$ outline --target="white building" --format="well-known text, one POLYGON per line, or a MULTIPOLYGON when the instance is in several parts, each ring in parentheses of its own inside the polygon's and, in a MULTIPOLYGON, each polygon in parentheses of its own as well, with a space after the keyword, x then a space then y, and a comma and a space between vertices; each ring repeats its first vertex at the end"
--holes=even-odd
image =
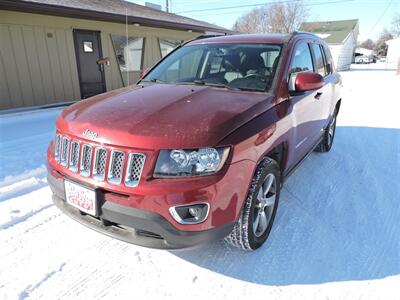
POLYGON ((400 59, 400 37, 394 39, 386 41, 387 46, 388 44, 387 58, 387 62, 390 63, 398 63, 400 59))
POLYGON ((314 33, 324 39, 328 43, 337 70, 341 71, 350 69, 350 66, 353 61, 359 32, 359 22, 357 18, 353 20, 327 21, 321 22, 305 22, 300 26, 300 30, 314 33))
POLYGON ((358 48, 355 49, 356 56, 357 54, 359 55, 363 55, 368 56, 373 54, 373 50, 368 49, 360 47, 358 48))

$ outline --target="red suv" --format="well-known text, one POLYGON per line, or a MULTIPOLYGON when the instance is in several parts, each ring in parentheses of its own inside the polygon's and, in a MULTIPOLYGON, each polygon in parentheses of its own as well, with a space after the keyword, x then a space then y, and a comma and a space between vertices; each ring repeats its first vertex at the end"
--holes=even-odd
POLYGON ((48 181, 53 192, 53 200, 62 211, 83 224, 115 238, 140 245, 158 248, 183 248, 222 238, 234 245, 247 250, 256 249, 264 243, 270 232, 278 206, 280 190, 285 179, 311 151, 327 152, 331 148, 335 132, 335 126, 341 100, 341 79, 334 69, 330 52, 325 42, 317 36, 307 33, 295 33, 291 35, 237 35, 200 38, 184 43, 159 62, 135 85, 113 91, 81 101, 65 109, 57 120, 56 134, 48 149, 48 181))

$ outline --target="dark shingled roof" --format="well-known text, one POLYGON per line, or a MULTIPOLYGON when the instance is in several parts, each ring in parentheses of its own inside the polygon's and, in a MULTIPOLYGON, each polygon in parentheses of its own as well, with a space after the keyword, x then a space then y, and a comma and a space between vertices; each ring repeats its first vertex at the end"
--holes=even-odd
POLYGON ((316 22, 305 22, 301 24, 300 29, 302 31, 313 32, 311 33, 329 35, 326 37, 321 36, 327 43, 336 44, 343 43, 346 38, 349 34, 351 32, 355 29, 358 23, 358 19, 353 19, 351 20, 330 21, 316 22))
POLYGON ((116 22, 125 22, 125 15, 127 10, 129 24, 138 23, 142 25, 198 31, 210 31, 222 33, 230 33, 231 31, 216 25, 186 17, 162 11, 122 0, 0 0, 0 9, 15 10, 36 13, 40 13, 70 17, 92 19, 116 22))

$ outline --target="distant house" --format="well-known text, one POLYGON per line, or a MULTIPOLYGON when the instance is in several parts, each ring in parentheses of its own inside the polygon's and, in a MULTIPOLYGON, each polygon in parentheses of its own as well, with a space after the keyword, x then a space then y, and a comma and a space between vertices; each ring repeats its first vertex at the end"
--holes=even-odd
POLYGON ((204 34, 226 34, 232 31, 212 24, 159 10, 125 1, 119 0, 0 0, 0 109, 50 105, 61 102, 77 101, 100 93, 132 84, 139 79, 141 71, 151 66, 184 40, 188 40, 204 34))
POLYGON ((373 54, 373 50, 368 49, 360 47, 355 49, 355 54, 356 56, 361 55, 363 55, 368 56, 373 54))
POLYGON ((324 39, 328 44, 332 54, 335 64, 337 70, 341 71, 349 69, 354 57, 355 50, 357 45, 357 39, 359 32, 359 22, 357 18, 352 20, 329 21, 317 22, 306 22, 301 24, 300 30, 314 33, 324 39))
POLYGON ((400 37, 394 39, 386 41, 387 46, 388 44, 387 58, 387 62, 390 63, 398 63, 400 59, 400 37))

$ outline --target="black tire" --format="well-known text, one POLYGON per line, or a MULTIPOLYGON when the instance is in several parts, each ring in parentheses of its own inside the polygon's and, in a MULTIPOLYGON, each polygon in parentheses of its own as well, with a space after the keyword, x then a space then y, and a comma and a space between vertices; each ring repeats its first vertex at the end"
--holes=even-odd
POLYGON ((272 158, 265 157, 260 163, 257 168, 249 189, 248 194, 239 218, 232 231, 225 239, 230 244, 244 250, 254 250, 258 248, 266 241, 271 230, 279 203, 280 189, 281 184, 280 171, 278 164, 272 158), (266 206, 262 209, 260 208, 261 203, 258 196, 261 189, 261 194, 264 190, 264 184, 268 183, 266 179, 271 179, 273 175, 275 179, 275 188, 271 184, 271 194, 265 194, 265 199, 271 199, 273 196, 267 197, 267 195, 273 195, 275 192, 274 204, 270 206, 266 206), (260 216, 258 214, 262 215, 261 210, 266 214, 268 209, 268 222, 259 222, 266 224, 265 231, 261 232, 257 232, 259 226, 254 230, 256 219, 260 220, 260 216))
POLYGON ((323 138, 320 143, 315 149, 316 152, 320 152, 322 153, 329 152, 332 147, 335 135, 336 129, 337 110, 336 108, 332 116, 328 125, 325 129, 323 134, 323 138))

